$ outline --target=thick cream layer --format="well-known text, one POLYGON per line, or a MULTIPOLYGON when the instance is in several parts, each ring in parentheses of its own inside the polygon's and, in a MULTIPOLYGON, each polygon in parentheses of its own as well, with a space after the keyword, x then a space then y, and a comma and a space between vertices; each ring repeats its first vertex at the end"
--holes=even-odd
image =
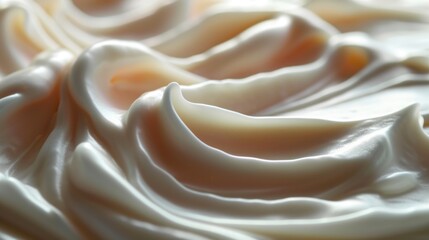
POLYGON ((245 4, 241 1, 146 1, 144 5, 136 1, 31 1, 10 0, 0 2, 0 127, 0 238, 61 239, 423 239, 429 236, 429 202, 427 121, 429 112, 429 43, 424 39, 429 33, 427 6, 424 2, 387 1, 383 5, 374 1, 331 0, 305 1, 256 1, 245 4))

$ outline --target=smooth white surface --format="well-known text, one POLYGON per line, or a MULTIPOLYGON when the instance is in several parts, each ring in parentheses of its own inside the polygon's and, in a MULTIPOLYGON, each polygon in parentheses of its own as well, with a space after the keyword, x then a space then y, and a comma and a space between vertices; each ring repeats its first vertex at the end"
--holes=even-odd
POLYGON ((429 43, 423 39, 429 34, 427 3, 420 1, 315 0, 311 1, 185 1, 115 1, 42 1, 7 0, 0 2, 0 224, 0 238, 121 239, 422 239, 429 237, 429 140, 426 134, 429 116, 429 43))

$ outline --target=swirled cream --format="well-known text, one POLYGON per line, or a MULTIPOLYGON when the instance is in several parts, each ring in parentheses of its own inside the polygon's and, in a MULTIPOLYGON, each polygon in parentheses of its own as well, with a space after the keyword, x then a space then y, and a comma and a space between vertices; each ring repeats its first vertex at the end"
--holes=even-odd
POLYGON ((311 1, 155 0, 149 1, 127 0, 74 0, 48 1, 1 0, 0 9, 0 239, 294 239, 425 239, 429 237, 429 140, 428 136, 429 102, 429 7, 425 1, 315 0, 311 1))

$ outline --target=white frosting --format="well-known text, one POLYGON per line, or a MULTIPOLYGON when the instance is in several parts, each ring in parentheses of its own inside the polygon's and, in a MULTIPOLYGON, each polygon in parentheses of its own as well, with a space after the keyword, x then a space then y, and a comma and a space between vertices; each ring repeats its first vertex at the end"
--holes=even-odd
POLYGON ((428 6, 425 1, 316 0, 310 1, 261 0, 253 2, 209 0, 122 1, 80 0, 46 1, 3 0, 0 4, 0 198, 0 239, 328 239, 425 239, 429 237, 429 143, 427 123, 429 116, 429 41, 428 6))

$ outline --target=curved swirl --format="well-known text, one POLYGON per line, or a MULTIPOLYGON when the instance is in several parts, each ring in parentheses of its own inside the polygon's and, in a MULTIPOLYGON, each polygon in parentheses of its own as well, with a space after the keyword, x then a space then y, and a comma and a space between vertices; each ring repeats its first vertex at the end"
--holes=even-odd
POLYGON ((389 239, 421 239, 429 236, 428 139, 429 44, 424 40, 408 40, 413 44, 405 47, 397 42, 398 33, 408 32, 410 38, 427 34, 427 12, 400 2, 388 8, 367 0, 279 1, 256 1, 244 7, 241 1, 140 1, 95 0, 33 1, 7 0, 0 7, 0 77, 0 193, 0 238, 65 239, 389 239), (388 26, 389 34, 379 30, 388 26))

